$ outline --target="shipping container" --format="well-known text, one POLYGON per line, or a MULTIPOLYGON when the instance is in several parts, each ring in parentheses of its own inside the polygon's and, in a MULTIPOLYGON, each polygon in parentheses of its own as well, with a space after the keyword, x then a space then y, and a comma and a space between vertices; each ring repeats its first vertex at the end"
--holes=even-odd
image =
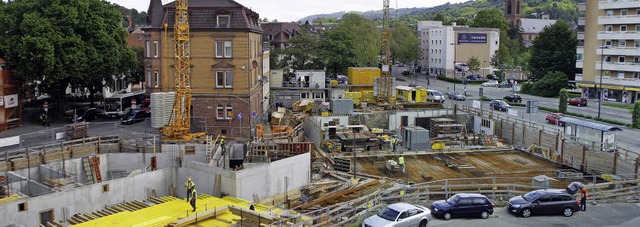
POLYGON ((372 85, 372 87, 374 83, 374 79, 380 77, 381 72, 379 68, 371 67, 349 67, 348 70, 348 84, 359 85, 372 85))
POLYGON ((331 99, 331 108, 333 115, 345 115, 353 113, 354 109, 354 103, 352 99, 331 99))

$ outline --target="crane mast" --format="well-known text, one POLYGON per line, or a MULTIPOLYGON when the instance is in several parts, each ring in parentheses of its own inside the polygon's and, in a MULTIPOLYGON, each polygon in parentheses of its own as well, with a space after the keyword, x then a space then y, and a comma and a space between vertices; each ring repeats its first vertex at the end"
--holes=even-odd
POLYGON ((191 104, 192 99, 190 82, 191 78, 190 74, 191 70, 190 61, 190 36, 188 14, 188 0, 175 0, 175 14, 174 35, 175 47, 174 63, 175 73, 174 77, 175 81, 176 91, 175 99, 169 121, 162 129, 163 139, 172 140, 187 140, 199 137, 204 136, 204 133, 190 134, 190 126, 191 104))
POLYGON ((383 0, 383 23, 381 57, 381 64, 382 68, 381 73, 381 77, 379 81, 379 88, 380 92, 378 96, 378 100, 385 102, 392 102, 392 81, 390 69, 390 35, 389 16, 390 12, 389 8, 390 0, 383 0))

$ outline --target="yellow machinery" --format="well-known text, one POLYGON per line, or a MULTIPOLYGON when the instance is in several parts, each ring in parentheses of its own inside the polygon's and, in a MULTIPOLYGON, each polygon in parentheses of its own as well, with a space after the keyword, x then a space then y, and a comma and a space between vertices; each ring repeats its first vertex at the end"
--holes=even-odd
POLYGON ((392 85, 393 83, 390 70, 390 44, 391 46, 390 40, 389 13, 389 6, 390 0, 383 0, 383 21, 382 44, 382 57, 381 62, 382 68, 381 77, 379 80, 379 90, 380 92, 378 96, 379 101, 384 102, 391 102, 393 98, 392 95, 392 85))
MULTIPOLYGON (((190 134, 190 116, 192 96, 191 94, 190 75, 190 36, 188 16, 188 0, 175 0, 175 23, 174 28, 175 50, 174 64, 175 70, 175 79, 176 93, 173 107, 168 124, 162 128, 163 139, 168 140, 188 140, 205 136, 205 132, 190 134)), ((166 31, 167 25, 164 26, 166 31)))
POLYGON ((427 97, 428 93, 426 89, 422 88, 411 87, 405 86, 396 86, 396 96, 398 100, 402 100, 406 102, 422 103, 426 103, 427 101, 427 97))

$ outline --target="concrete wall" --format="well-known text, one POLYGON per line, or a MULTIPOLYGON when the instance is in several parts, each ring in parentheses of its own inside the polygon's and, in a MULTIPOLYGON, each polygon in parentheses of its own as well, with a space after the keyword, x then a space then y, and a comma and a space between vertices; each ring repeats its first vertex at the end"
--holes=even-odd
POLYGON ((311 164, 310 153, 304 154, 270 163, 267 163, 253 166, 237 171, 227 170, 216 167, 212 167, 202 163, 194 162, 187 162, 184 168, 178 168, 175 191, 178 198, 186 198, 186 190, 184 184, 188 178, 192 178, 196 186, 196 190, 200 194, 204 193, 216 196, 220 196, 215 193, 215 176, 220 175, 221 179, 220 192, 242 199, 253 201, 253 194, 257 195, 261 199, 284 192, 285 188, 285 177, 287 180, 287 189, 290 190, 300 187, 309 183, 310 179, 310 168, 311 164))
POLYGON ((474 115, 473 122, 473 132, 477 134, 484 133, 482 134, 489 135, 494 135, 495 131, 495 126, 496 122, 492 119, 485 118, 481 116, 474 115), (486 127, 486 125, 482 126, 482 120, 490 122, 488 124, 489 127, 486 127))
POLYGON ((54 216, 55 220, 63 219, 63 215, 69 217, 76 213, 93 212, 104 208, 105 206, 133 200, 145 200, 147 197, 147 191, 155 191, 156 196, 163 196, 168 194, 168 187, 173 181, 174 169, 169 168, 151 172, 144 173, 136 176, 126 178, 122 178, 86 186, 68 191, 54 193, 32 198, 26 198, 6 203, 0 205, 0 225, 8 225, 12 224, 30 226, 39 226, 39 213, 46 210, 53 209, 54 216), (26 203, 27 207, 27 211, 18 211, 18 204, 26 203), (103 192, 103 185, 109 185, 109 191, 103 192))
POLYGON ((401 119, 403 115, 408 117, 408 126, 415 126, 415 118, 418 117, 439 117, 439 116, 452 114, 452 112, 448 110, 442 109, 435 109, 433 110, 428 110, 406 111, 400 111, 393 113, 389 113, 389 130, 395 130, 399 132, 399 130, 401 123, 401 119))

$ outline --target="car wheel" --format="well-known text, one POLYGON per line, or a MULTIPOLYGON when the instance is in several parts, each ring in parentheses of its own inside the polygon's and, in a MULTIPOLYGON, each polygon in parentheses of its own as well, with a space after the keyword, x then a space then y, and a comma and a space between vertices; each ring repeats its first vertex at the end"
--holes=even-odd
POLYGON ((451 213, 447 212, 443 215, 444 220, 450 220, 452 216, 451 217, 451 213))
POLYGON ((521 213, 524 218, 527 218, 531 216, 531 212, 530 209, 524 208, 526 209, 523 209, 521 213))
POLYGON ((579 107, 582 105, 579 103, 576 105, 579 107))
POLYGON ((572 216, 573 212, 573 209, 568 207, 563 210, 563 214, 565 217, 569 217, 572 216))
POLYGON ((483 219, 487 219, 489 216, 488 212, 487 211, 483 211, 481 214, 481 218, 483 219))
POLYGON ((422 220, 419 225, 419 227, 426 227, 428 223, 428 221, 426 220, 422 220))

